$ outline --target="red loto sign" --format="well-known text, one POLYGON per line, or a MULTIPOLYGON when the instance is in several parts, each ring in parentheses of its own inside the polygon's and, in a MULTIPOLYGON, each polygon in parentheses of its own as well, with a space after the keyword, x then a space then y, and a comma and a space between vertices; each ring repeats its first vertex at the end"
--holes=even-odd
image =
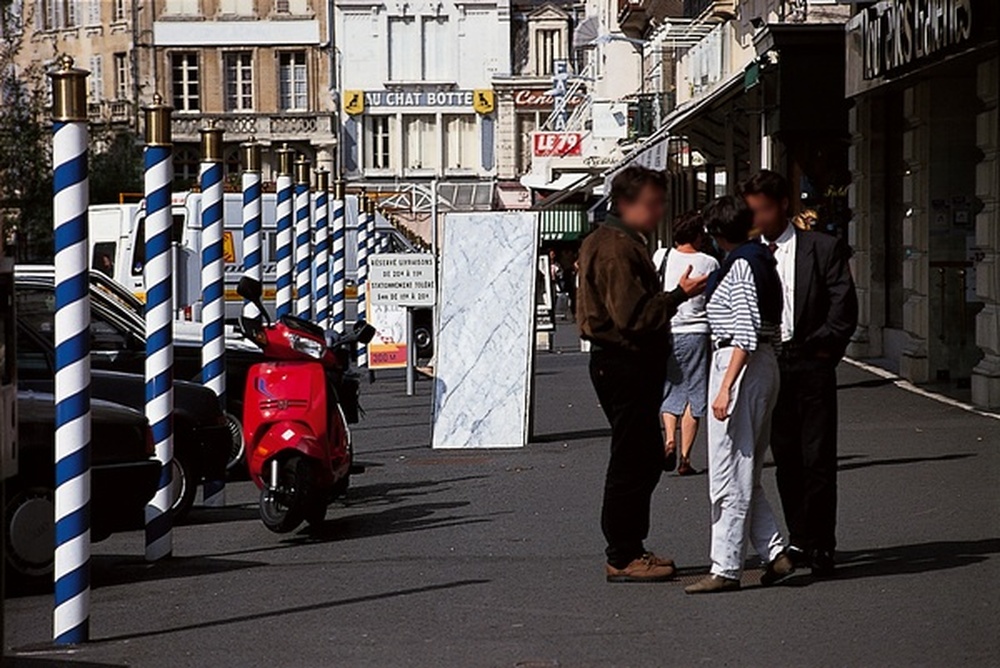
POLYGON ((554 157, 577 156, 582 155, 583 134, 578 132, 535 132, 532 137, 533 145, 533 157, 554 157))

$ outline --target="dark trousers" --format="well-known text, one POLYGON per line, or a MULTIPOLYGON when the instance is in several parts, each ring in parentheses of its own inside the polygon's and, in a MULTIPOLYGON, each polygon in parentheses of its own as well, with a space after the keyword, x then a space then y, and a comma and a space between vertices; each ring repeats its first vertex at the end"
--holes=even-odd
POLYGON ((659 412, 666 364, 646 356, 595 350, 591 356, 590 373, 598 398, 611 426, 612 432, 610 458, 606 475, 601 520, 601 525, 607 544, 607 562, 617 568, 622 568, 645 552, 643 543, 649 531, 651 496, 661 476, 664 455, 659 412))
POLYGON ((835 367, 827 362, 811 365, 781 365, 781 384, 777 406, 773 414, 771 444, 776 470, 777 483, 791 544, 805 550, 833 550, 836 544, 837 484, 837 391, 835 367))

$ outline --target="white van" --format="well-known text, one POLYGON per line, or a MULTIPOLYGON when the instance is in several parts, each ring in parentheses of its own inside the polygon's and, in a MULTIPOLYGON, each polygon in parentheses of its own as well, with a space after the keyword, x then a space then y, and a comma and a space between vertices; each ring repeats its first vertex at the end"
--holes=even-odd
MULTIPOLYGON (((143 272, 145 254, 144 231, 144 203, 111 205, 94 205, 89 208, 89 236, 91 267, 112 277, 141 299, 145 299, 143 272)), ((180 317, 199 320, 201 292, 201 192, 174 193, 172 201, 175 249, 175 301, 180 317)), ((236 286, 243 272, 242 255, 242 194, 229 192, 223 196, 226 320, 235 322, 242 307, 242 299, 236 294, 236 286)), ((262 253, 265 303, 273 301, 275 292, 276 246, 276 194, 266 192, 262 198, 262 253)), ((349 194, 346 203, 347 230, 346 235, 346 259, 347 297, 353 299, 355 295, 358 197, 349 194)), ((409 252, 414 250, 410 242, 380 214, 376 214, 375 243, 390 252, 409 252)))

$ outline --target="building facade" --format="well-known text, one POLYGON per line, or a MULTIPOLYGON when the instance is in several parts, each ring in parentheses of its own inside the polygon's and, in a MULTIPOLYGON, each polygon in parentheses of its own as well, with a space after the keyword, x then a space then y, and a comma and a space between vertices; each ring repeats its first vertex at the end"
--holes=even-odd
POLYGON ((252 137, 263 143, 263 177, 272 181, 277 164, 277 150, 286 144, 308 158, 314 165, 332 170, 335 166, 336 128, 335 98, 329 90, 332 55, 327 28, 329 7, 325 0, 165 0, 152 4, 152 79, 160 83, 160 92, 173 107, 173 135, 175 146, 175 177, 179 183, 196 182, 199 158, 199 130, 211 124, 224 128, 227 177, 234 178, 240 169, 238 145, 252 137))
POLYGON ((31 67, 49 68, 59 56, 67 55, 73 58, 76 66, 90 71, 88 82, 89 115, 94 123, 124 129, 136 129, 138 122, 139 108, 151 89, 149 54, 140 48, 136 35, 149 28, 148 18, 141 12, 135 13, 135 4, 127 0, 12 0, 6 7, 8 16, 6 41, 19 42, 15 61, 24 71, 31 67))
POLYGON ((997 4, 988 0, 947 0, 932 15, 921 10, 921 3, 893 0, 857 11, 847 28, 847 94, 851 99, 850 193, 852 265, 861 304, 860 325, 850 353, 874 359, 912 382, 934 384, 942 390, 980 406, 1000 408, 1000 164, 998 160, 998 107, 997 4))
POLYGON ((493 180, 497 173, 496 144, 497 113, 492 78, 510 73, 510 6, 506 0, 483 0, 468 2, 384 2, 373 0, 341 0, 336 6, 336 47, 339 54, 338 81, 342 130, 340 163, 347 180, 369 191, 381 191, 404 222, 426 236, 434 186, 441 212, 453 209, 483 209, 492 206, 493 180))
MULTIPOLYGON (((767 167, 786 175, 793 189, 793 213, 805 208, 821 210, 833 233, 847 235, 846 190, 849 183, 847 109, 843 93, 844 63, 844 27, 850 9, 828 2, 781 2, 777 0, 694 0, 684 3, 683 17, 667 18, 659 36, 663 43, 673 43, 676 56, 675 86, 676 106, 665 118, 658 131, 629 157, 632 161, 669 172, 671 216, 701 207, 712 198, 731 191, 754 170, 767 167)), ((668 238, 665 225, 661 242, 668 238)))

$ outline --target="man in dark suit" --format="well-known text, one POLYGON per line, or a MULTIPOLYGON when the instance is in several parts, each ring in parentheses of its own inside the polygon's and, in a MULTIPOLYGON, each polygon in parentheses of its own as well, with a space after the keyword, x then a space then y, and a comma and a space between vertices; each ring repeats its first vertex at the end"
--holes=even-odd
POLYGON ((849 253, 844 243, 826 234, 799 230, 789 222, 789 187, 782 175, 764 169, 742 185, 742 194, 755 216, 755 227, 762 233, 761 239, 774 254, 783 288, 782 351, 779 357, 781 384, 777 406, 773 415, 771 445, 777 471, 777 481, 790 538, 789 554, 797 563, 811 566, 815 575, 826 576, 833 573, 837 503, 837 397, 836 368, 856 327, 858 316, 858 300, 848 265, 849 253))

